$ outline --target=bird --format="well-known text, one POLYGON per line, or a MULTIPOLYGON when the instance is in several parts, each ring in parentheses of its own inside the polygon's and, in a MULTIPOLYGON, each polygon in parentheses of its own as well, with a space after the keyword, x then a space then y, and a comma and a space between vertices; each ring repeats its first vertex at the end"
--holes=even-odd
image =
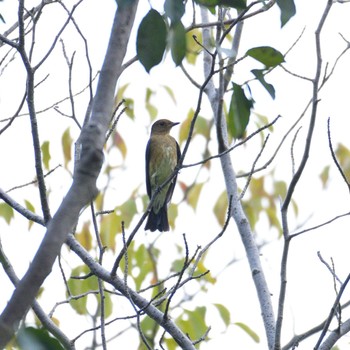
MULTIPOLYGON (((146 147, 146 181, 147 193, 150 200, 159 187, 170 177, 178 163, 181 156, 180 148, 176 140, 169 134, 172 128, 180 122, 175 122, 165 119, 159 119, 152 125, 150 138, 146 147)), ((169 231, 169 227, 167 209, 173 193, 176 182, 177 175, 172 179, 168 184, 164 186, 156 196, 151 206, 147 222, 144 229, 153 232, 157 230, 161 232, 169 231)))

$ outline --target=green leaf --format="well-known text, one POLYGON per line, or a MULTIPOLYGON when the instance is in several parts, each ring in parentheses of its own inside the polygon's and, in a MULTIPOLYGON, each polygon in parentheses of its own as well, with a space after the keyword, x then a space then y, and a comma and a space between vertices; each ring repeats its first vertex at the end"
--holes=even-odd
POLYGON ((180 21, 185 12, 185 5, 183 1, 181 0, 166 0, 164 4, 164 9, 165 13, 170 19, 172 23, 175 23, 180 21))
POLYGON ((141 22, 138 31, 137 35, 136 44, 137 55, 139 60, 146 70, 148 73, 151 68, 155 66, 161 62, 166 46, 167 30, 166 25, 162 16, 155 10, 151 9, 146 15, 141 22))
POLYGON ((100 228, 100 235, 102 242, 103 245, 110 249, 114 252, 115 250, 115 240, 116 234, 121 232, 121 223, 122 219, 120 215, 114 212, 109 214, 105 215, 102 216, 100 228))
MULTIPOLYGON (((107 318, 112 314, 113 308, 113 303, 111 299, 111 294, 109 293, 104 293, 104 317, 107 318)), ((99 294, 94 296, 96 296, 99 307, 99 317, 101 314, 101 295, 99 294)))
POLYGON ((147 110, 148 111, 152 121, 156 118, 158 113, 158 109, 150 102, 152 96, 156 93, 149 88, 147 88, 146 91, 145 105, 147 110))
POLYGON ((219 4, 219 0, 195 0, 196 3, 203 6, 208 7, 210 8, 215 6, 219 4))
MULTIPOLYGON (((24 200, 26 208, 32 212, 35 213, 35 208, 31 202, 27 200, 24 200)), ((29 221, 28 225, 28 229, 29 231, 34 222, 30 220, 29 221)))
POLYGON ((174 103, 174 104, 178 103, 176 101, 176 99, 175 95, 173 91, 169 86, 163 85, 162 86, 168 94, 174 103))
POLYGON ((129 83, 125 84, 118 88, 117 93, 115 96, 115 100, 114 105, 116 106, 123 100, 125 92, 129 85, 129 83))
POLYGON ((137 291, 138 290, 140 289, 144 281, 146 276, 152 272, 153 265, 148 252, 145 246, 146 245, 141 244, 138 248, 134 255, 135 261, 136 262, 132 262, 132 264, 140 268, 136 269, 132 269, 132 275, 134 279, 135 283, 135 287, 137 291))
POLYGON ((8 225, 9 223, 10 225, 11 220, 14 216, 14 211, 12 207, 11 207, 6 203, 0 203, 0 217, 3 217, 8 225))
POLYGON ((46 141, 41 145, 42 159, 45 169, 49 170, 49 162, 51 158, 49 147, 49 141, 46 141))
POLYGON ((242 9, 246 8, 246 0, 195 0, 195 2, 203 6, 205 6, 209 8, 209 9, 215 6, 223 6, 232 7, 238 9, 242 9))
POLYGON ((116 207, 116 213, 120 215, 124 223, 126 228, 129 227, 130 224, 137 211, 136 203, 134 198, 130 198, 120 206, 116 207))
POLYGON ((189 335, 190 339, 198 339, 202 337, 205 333, 207 331, 208 327, 205 322, 206 307, 198 307, 192 311, 188 310, 184 310, 183 314, 178 319, 176 323, 180 326, 184 333, 189 335))
POLYGON ((213 305, 217 308, 217 309, 219 312, 222 319, 226 326, 227 328, 230 325, 231 321, 230 313, 228 309, 223 305, 221 304, 217 304, 217 303, 213 305))
POLYGON ((287 184, 283 181, 275 181, 274 184, 274 196, 278 196, 282 198, 285 198, 287 190, 287 184))
POLYGON ((62 142, 62 146, 64 158, 64 165, 66 169, 68 164, 71 160, 71 153, 72 139, 70 135, 70 130, 68 127, 63 134, 61 142, 62 142))
POLYGON ((218 198, 214 206, 214 213, 220 225, 223 226, 225 222, 227 214, 228 203, 227 196, 227 192, 225 191, 224 190, 218 198))
POLYGON ((17 335, 17 340, 21 350, 43 349, 58 350, 64 350, 64 349, 56 338, 51 337, 47 330, 43 329, 40 329, 32 327, 27 327, 20 330, 17 335))
POLYGON ((176 66, 180 65, 186 54, 186 31, 181 21, 180 21, 170 27, 169 38, 169 43, 170 45, 172 58, 176 66))
POLYGON ((248 326, 245 324, 240 322, 236 322, 235 325, 236 325, 246 332, 256 343, 260 343, 260 339, 258 335, 248 326))
POLYGON ((230 7, 238 9, 242 9, 246 8, 246 0, 219 0, 219 5, 230 7))
MULTIPOLYGON (((85 315, 88 313, 87 308, 87 303, 88 295, 85 295, 87 292, 98 289, 98 284, 96 276, 89 276, 91 277, 81 279, 71 278, 67 281, 68 285, 71 295, 76 297, 80 296, 79 298, 75 298, 71 299, 70 304, 72 307, 78 314, 85 315)), ((82 276, 86 276, 90 271, 86 265, 82 265, 77 267, 72 270, 71 276, 77 277, 82 276)))
POLYGON ((347 179, 350 179, 350 151, 347 147, 340 143, 335 151, 336 156, 339 163, 341 167, 343 172, 347 179))
POLYGON ((268 92, 273 99, 275 99, 275 90, 273 85, 266 82, 264 75, 264 71, 266 70, 261 70, 255 69, 251 71, 257 79, 263 86, 268 92))
POLYGON ((267 46, 260 46, 262 47, 257 47, 249 49, 246 53, 246 55, 251 57, 255 59, 263 64, 268 68, 274 67, 284 62, 284 56, 277 50, 271 47, 267 46))
POLYGON ((327 186, 329 179, 329 174, 330 166, 328 165, 326 166, 325 166, 320 175, 320 177, 322 184, 323 189, 325 189, 327 186))
POLYGON ((296 9, 295 5, 294 0, 277 0, 277 4, 280 9, 281 13, 280 19, 281 21, 281 27, 283 27, 296 13, 296 9))
POLYGON ((202 42, 202 32, 198 29, 194 29, 186 33, 186 43, 187 41, 186 58, 187 62, 193 65, 196 63, 196 60, 202 50, 202 48, 198 43, 202 42), (195 36, 196 40, 194 38, 195 36))
POLYGON ((177 218, 178 214, 178 205, 171 202, 168 208, 168 216, 169 224, 173 230, 175 227, 175 219, 177 218))
MULTIPOLYGON (((196 120, 195 127, 194 126, 193 136, 197 135, 201 135, 205 137, 206 141, 210 136, 210 125, 207 119, 203 118, 205 117, 198 116, 196 120)), ((185 120, 181 123, 180 127, 179 140, 180 145, 185 141, 187 140, 188 135, 190 128, 191 123, 194 116, 194 110, 190 109, 185 120)))
POLYGON ((233 83, 233 91, 230 104, 228 116, 228 127, 231 134, 234 138, 238 139, 243 137, 247 127, 249 120, 251 108, 253 107, 253 101, 248 99, 245 94, 241 86, 237 84, 233 83))
POLYGON ((128 117, 133 120, 134 120, 135 115, 134 114, 134 100, 130 98, 125 98, 124 101, 124 105, 126 108, 125 112, 128 117))

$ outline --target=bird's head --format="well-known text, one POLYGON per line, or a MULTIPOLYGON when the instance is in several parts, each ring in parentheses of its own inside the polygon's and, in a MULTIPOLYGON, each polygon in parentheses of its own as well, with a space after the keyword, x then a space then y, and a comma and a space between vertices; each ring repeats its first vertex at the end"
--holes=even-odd
POLYGON ((173 122, 169 120, 165 119, 161 119, 157 121, 152 125, 151 134, 162 134, 164 135, 169 133, 172 127, 179 124, 179 122, 173 122))

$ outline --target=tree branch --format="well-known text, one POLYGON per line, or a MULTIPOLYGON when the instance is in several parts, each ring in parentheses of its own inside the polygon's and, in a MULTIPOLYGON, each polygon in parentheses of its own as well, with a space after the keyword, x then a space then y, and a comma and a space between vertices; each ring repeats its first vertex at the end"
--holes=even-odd
POLYGON ((44 280, 50 273, 54 262, 61 249, 61 245, 66 241, 68 234, 76 224, 81 209, 91 201, 97 193, 96 180, 101 168, 103 160, 103 147, 113 107, 115 86, 120 74, 121 68, 134 19, 138 2, 138 0, 118 6, 114 20, 108 48, 101 72, 90 121, 82 130, 80 138, 81 148, 80 158, 75 171, 72 185, 62 202, 57 212, 47 226, 47 231, 30 267, 18 285, 6 307, 0 317, 0 349, 5 346, 17 328, 19 322, 27 311, 44 280))

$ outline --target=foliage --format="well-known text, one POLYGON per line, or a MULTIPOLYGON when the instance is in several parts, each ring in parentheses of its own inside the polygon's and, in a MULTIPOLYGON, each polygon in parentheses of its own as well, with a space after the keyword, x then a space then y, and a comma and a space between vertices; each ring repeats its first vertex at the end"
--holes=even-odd
MULTIPOLYGON (((289 122, 287 131, 275 130, 278 118, 259 113, 260 89, 274 102, 282 88, 274 73, 301 79, 287 69, 289 50, 269 46, 268 41, 253 45, 238 56, 240 25, 256 19, 272 7, 279 7, 281 29, 297 14, 294 1, 248 2, 244 0, 198 0, 194 1, 167 0, 157 4, 150 2, 147 9, 140 6, 140 22, 134 25, 135 42, 117 41, 136 48, 136 56, 129 61, 121 60, 118 74, 122 74, 114 94, 94 82, 93 73, 108 76, 93 64, 90 55, 97 48, 84 36, 88 29, 77 20, 74 12, 84 1, 71 4, 46 2, 22 16, 17 36, 1 35, 1 75, 14 65, 16 70, 25 69, 26 77, 17 83, 26 93, 14 116, 4 120, 5 125, 0 135, 9 133, 22 116, 30 118, 32 142, 22 147, 34 152, 32 180, 22 185, 18 179, 7 192, 1 190, 0 216, 7 229, 25 219, 29 237, 40 237, 39 225, 48 229, 55 224, 57 203, 64 203, 65 191, 82 176, 93 177, 94 157, 84 171, 79 173, 79 162, 85 163, 84 150, 95 147, 80 141, 94 115, 91 111, 98 94, 112 96, 106 104, 113 107, 100 151, 106 156, 99 180, 99 194, 83 206, 66 238, 68 249, 62 249, 53 273, 61 301, 55 303, 50 313, 40 311, 40 306, 32 305, 38 318, 36 327, 28 316, 8 347, 61 349, 78 347, 80 340, 92 348, 114 346, 126 332, 132 348, 147 349, 159 347, 170 349, 203 347, 217 336, 237 331, 244 335, 252 346, 281 349, 282 320, 287 313, 285 309, 287 262, 290 257, 290 242, 304 233, 304 224, 298 231, 303 204, 295 193, 309 157, 320 92, 331 77, 342 54, 338 56, 329 76, 321 60, 317 61, 318 71, 325 70, 323 81, 319 76, 302 79, 314 84, 307 107, 311 113, 303 146, 295 129, 305 116, 289 122), (171 119, 171 106, 186 108, 176 137, 185 157, 180 164, 176 195, 168 210, 172 232, 151 236, 140 229, 148 209, 149 199, 145 193, 141 161, 146 140, 141 125, 149 125, 163 113, 162 103, 171 119), (237 290, 247 287, 231 265, 241 260, 231 237, 227 238, 230 231, 240 236, 250 270, 242 273, 255 281, 249 288, 256 288, 257 300, 254 318, 264 325, 265 334, 244 314, 238 314, 237 290), (279 287, 274 286, 279 298, 276 318, 268 317, 275 307, 270 291, 269 271, 261 264, 263 247, 276 240, 279 245, 279 287), (65 14, 63 26, 50 36, 53 45, 49 49, 35 36, 46 28, 40 24, 50 6, 58 6, 65 14), (62 56, 67 66, 63 89, 58 76, 45 71, 52 62, 62 62, 62 56), (209 296, 214 290, 222 292, 222 278, 228 281, 229 296, 221 301, 209 296), (195 94, 184 84, 179 88, 169 72, 173 69, 191 84, 195 94), (46 96, 42 88, 51 78, 56 89, 49 89, 53 97, 46 96), (70 317, 74 326, 82 326, 77 336, 70 333, 70 317), (289 142, 290 154, 279 152, 289 142), (211 331, 219 319, 222 329, 211 331), (57 124, 50 119, 52 113, 59 117, 57 124), (268 142, 271 134, 276 142, 272 147, 268 142), (196 70, 204 65, 205 77, 196 70), (160 82, 155 82, 156 72, 161 72, 160 82), (229 263, 224 260, 229 250, 229 263), (59 311, 66 308, 68 316, 59 311)), ((328 133, 329 147, 336 167, 349 189, 350 169, 350 149, 340 141, 334 149, 328 133)), ((332 184, 333 165, 322 159, 318 171, 320 187, 325 190, 332 184)), ((13 284, 21 284, 6 253, 9 247, 1 248, 0 260, 6 274, 13 284)), ((50 284, 45 282, 37 296, 38 304, 50 297, 50 284)), ((333 265, 331 269, 335 287, 346 288, 346 283, 340 284, 333 265)), ((119 0, 117 10, 128 9, 136 3, 119 0)), ((344 214, 305 230, 318 229, 348 214, 344 214)), ((300 339, 293 334, 286 348, 294 348, 300 339)), ((313 328, 302 337, 314 334, 322 341, 323 337, 313 328)), ((21 180, 29 176, 23 164, 21 180)), ((101 132, 102 122, 91 125, 101 132)), ((106 56, 107 64, 118 58, 106 56)), ((64 217, 75 215, 69 209, 64 217)), ((322 18, 328 17, 325 9, 322 18)))

